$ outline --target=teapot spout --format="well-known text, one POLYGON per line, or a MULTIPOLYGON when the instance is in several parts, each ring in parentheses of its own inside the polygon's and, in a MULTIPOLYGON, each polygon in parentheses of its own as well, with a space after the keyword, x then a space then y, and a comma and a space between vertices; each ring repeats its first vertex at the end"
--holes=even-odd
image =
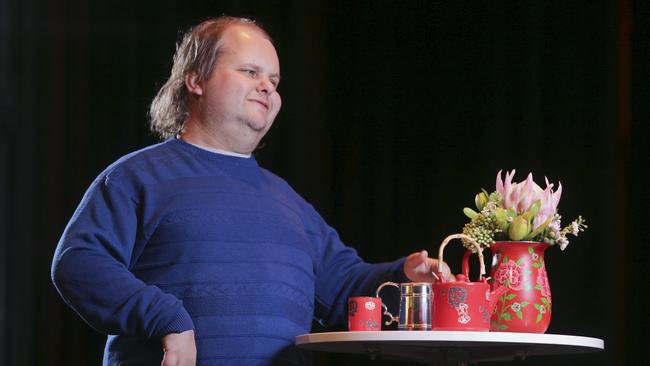
POLYGON ((490 298, 488 304, 489 312, 491 313, 493 312, 499 298, 500 297, 506 293, 508 289, 509 288, 503 285, 501 285, 498 287, 490 292, 490 298))

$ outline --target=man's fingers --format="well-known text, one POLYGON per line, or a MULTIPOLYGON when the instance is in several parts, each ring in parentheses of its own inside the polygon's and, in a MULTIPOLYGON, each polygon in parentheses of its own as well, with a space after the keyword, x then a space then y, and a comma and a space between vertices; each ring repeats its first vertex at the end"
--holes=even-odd
POLYGON ((412 262, 413 262, 418 259, 421 255, 421 252, 416 252, 411 254, 407 257, 407 261, 412 262))
POLYGON ((176 357, 167 352, 165 352, 162 362, 161 366, 176 366, 178 362, 176 357))
POLYGON ((163 337, 162 342, 162 347, 164 351, 164 356, 161 366, 196 366, 196 348, 193 329, 179 333, 170 333, 163 337))

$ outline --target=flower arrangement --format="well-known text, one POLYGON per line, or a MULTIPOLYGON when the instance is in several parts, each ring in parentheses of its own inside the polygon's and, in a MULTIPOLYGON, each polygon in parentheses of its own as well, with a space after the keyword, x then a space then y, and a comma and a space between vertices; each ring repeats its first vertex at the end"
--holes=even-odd
MULTIPOLYGON (((489 193, 484 189, 475 196, 475 204, 478 212, 470 208, 464 208, 463 212, 471 220, 463 227, 463 233, 473 238, 483 247, 488 247, 496 240, 529 241, 536 241, 545 242, 551 245, 559 245, 561 250, 565 249, 569 242, 566 235, 577 236, 580 231, 584 231, 587 227, 584 219, 580 216, 565 227, 561 228, 561 216, 557 213, 557 208, 562 192, 562 186, 560 182, 556 191, 552 190, 554 186, 546 179, 546 186, 544 190, 534 182, 532 173, 528 174, 527 180, 517 183, 513 181, 515 170, 506 173, 504 181, 499 170, 496 179, 496 191, 489 193)), ((464 243, 467 248, 475 251, 476 249, 468 243, 464 243)))

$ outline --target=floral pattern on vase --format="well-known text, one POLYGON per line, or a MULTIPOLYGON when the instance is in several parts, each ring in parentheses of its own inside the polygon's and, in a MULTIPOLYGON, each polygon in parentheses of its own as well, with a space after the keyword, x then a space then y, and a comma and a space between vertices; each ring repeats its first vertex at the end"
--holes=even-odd
POLYGON ((549 245, 541 242, 509 242, 495 242, 490 247, 493 254, 493 261, 491 273, 493 280, 493 288, 503 284, 509 290, 499 297, 496 307, 491 319, 491 331, 497 331, 539 333, 545 333, 550 323, 552 305, 550 288, 544 261, 544 252, 549 245))

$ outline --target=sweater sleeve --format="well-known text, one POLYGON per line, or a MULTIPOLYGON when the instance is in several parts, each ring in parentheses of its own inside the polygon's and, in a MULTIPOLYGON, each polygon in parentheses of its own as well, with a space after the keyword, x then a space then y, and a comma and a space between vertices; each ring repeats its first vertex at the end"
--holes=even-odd
POLYGON ((139 209, 135 193, 121 184, 120 180, 105 174, 96 179, 86 193, 65 230, 55 252, 51 270, 52 281, 66 303, 74 310, 91 326, 102 333, 152 338, 157 338, 169 333, 180 332, 194 328, 191 318, 180 301, 176 297, 161 291, 158 287, 147 285, 131 273, 132 259, 139 250, 136 245, 137 238, 142 235, 138 233, 139 209))
MULTIPOLYGON (((316 278, 315 320, 324 326, 343 325, 347 314, 347 299, 352 296, 375 296, 377 287, 382 283, 387 281, 404 282, 409 282, 403 271, 404 257, 393 262, 372 264, 364 262, 358 255, 355 250, 343 244, 335 230, 328 226, 323 221, 322 226, 320 247, 316 278)), ((382 298, 389 303, 394 304, 399 296, 387 290, 387 294, 382 293, 382 298)))

